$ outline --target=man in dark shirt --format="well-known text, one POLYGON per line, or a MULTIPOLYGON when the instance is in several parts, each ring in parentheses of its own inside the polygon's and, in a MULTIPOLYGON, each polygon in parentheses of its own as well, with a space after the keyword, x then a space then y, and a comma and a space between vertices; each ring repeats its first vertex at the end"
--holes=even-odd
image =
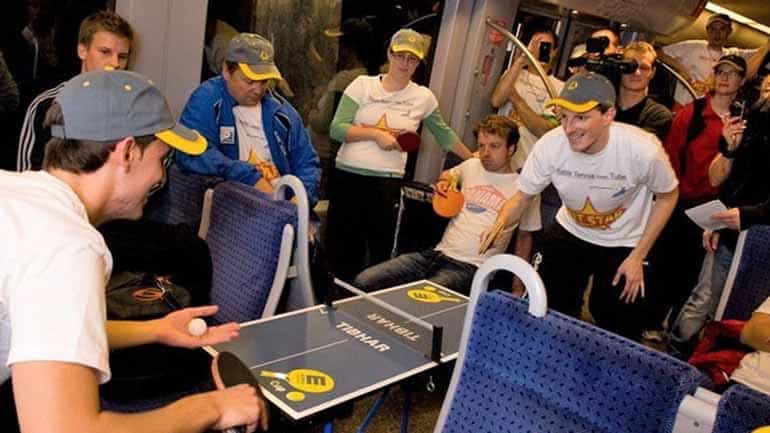
POLYGON ((656 135, 660 140, 664 139, 672 123, 672 113, 666 107, 650 98, 648 94, 649 83, 655 74, 655 63, 657 56, 653 46, 646 42, 638 41, 626 46, 624 53, 624 60, 635 60, 638 64, 637 70, 629 74, 623 74, 618 93, 618 107, 616 121, 632 124, 656 135))

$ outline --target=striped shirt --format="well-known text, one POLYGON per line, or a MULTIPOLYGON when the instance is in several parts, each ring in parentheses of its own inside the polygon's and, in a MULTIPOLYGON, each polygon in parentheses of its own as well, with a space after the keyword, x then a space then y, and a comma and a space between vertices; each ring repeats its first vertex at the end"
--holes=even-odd
MULTIPOLYGON (((41 93, 31 102, 26 112, 19 140, 17 158, 17 171, 22 171, 34 169, 40 169, 42 165, 45 145, 50 138, 50 131, 42 129, 42 116, 40 122, 36 121, 39 115, 37 110, 42 106, 46 112, 53 101, 63 89, 64 83, 62 83, 57 86, 41 93)), ((41 111, 40 115, 45 117, 45 112, 41 111)))

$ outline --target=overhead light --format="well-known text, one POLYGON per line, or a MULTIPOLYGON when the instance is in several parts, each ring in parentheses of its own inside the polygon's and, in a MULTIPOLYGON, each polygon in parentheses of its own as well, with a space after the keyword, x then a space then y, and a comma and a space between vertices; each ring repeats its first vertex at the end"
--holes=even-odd
POLYGON ((751 19, 733 11, 715 4, 712 2, 708 2, 705 9, 713 13, 720 14, 726 14, 734 21, 752 28, 766 34, 770 35, 770 27, 759 23, 751 19))

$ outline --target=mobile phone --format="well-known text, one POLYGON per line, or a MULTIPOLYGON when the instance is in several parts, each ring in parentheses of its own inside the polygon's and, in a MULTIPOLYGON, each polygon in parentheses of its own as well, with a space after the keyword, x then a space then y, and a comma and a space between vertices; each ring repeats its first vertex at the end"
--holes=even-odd
POLYGON ((550 63, 550 56, 552 48, 552 42, 542 41, 539 45, 538 61, 542 63, 550 63))
POLYGON ((745 101, 738 99, 734 99, 729 108, 730 116, 733 117, 738 117, 743 118, 745 113, 745 101))

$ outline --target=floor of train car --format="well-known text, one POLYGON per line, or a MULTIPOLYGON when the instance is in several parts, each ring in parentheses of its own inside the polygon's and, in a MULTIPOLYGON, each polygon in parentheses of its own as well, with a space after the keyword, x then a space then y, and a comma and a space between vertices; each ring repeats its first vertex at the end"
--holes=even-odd
MULTIPOLYGON (((408 432, 413 433, 428 433, 433 432, 446 392, 446 386, 442 386, 430 393, 424 388, 409 391, 411 404, 410 406, 408 432)), ((405 395, 401 387, 396 386, 390 392, 387 398, 365 431, 369 433, 396 433, 400 431, 402 411, 405 395)), ((378 393, 355 402, 351 415, 335 420, 334 431, 338 433, 352 433, 358 431, 368 412, 379 396, 378 393)), ((324 427, 319 426, 302 430, 303 433, 322 433, 324 427)))

